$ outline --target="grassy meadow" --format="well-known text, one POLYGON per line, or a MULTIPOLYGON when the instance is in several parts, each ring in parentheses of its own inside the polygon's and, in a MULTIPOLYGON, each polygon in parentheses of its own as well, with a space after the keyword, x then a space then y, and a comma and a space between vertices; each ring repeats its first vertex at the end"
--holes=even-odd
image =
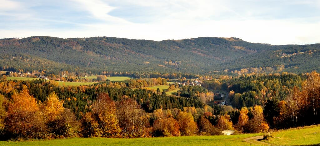
POLYGON ((113 81, 123 81, 131 79, 130 77, 116 76, 112 76, 114 77, 107 77, 108 80, 113 81))
POLYGON ((146 87, 147 88, 153 90, 155 90, 156 91, 158 87, 160 90, 161 93, 164 89, 168 89, 169 87, 169 85, 156 85, 158 86, 146 87))
POLYGON ((285 130, 281 130, 271 133, 272 137, 268 140, 263 140, 262 142, 258 142, 254 140, 246 140, 252 138, 250 137, 262 136, 262 133, 250 134, 245 134, 226 136, 222 135, 214 136, 191 136, 169 137, 145 138, 80 138, 59 139, 49 140, 40 140, 18 141, 0 141, 0 146, 36 146, 40 145, 53 146, 57 145, 70 146, 96 146, 107 145, 120 146, 124 145, 137 146, 145 145, 160 146, 182 146, 191 145, 210 146, 214 145, 219 146, 229 145, 234 146, 259 145, 269 144, 274 145, 313 145, 320 144, 320 125, 314 125, 301 128, 296 128, 285 130))
MULTIPOLYGON (((55 81, 57 82, 59 86, 75 86, 86 85, 90 85, 98 82, 71 82, 55 81)), ((31 80, 36 80, 40 78, 36 78, 20 77, 8 77, 5 79, 10 80, 24 80, 22 81, 31 80)), ((115 76, 113 77, 108 77, 106 78, 110 80, 111 81, 124 81, 130 79, 130 77, 119 77, 115 76)), ((95 79, 98 77, 96 76, 90 76, 85 78, 89 79, 95 79)))
POLYGON ((249 144, 242 139, 255 136, 260 134, 245 134, 241 135, 223 136, 224 135, 216 136, 192 136, 170 137, 146 138, 134 138, 130 139, 122 138, 77 138, 65 139, 45 140, 23 141, 22 142, 6 141, 0 141, 0 145, 12 146, 16 145, 23 146, 35 146, 40 145, 53 146, 57 145, 70 146, 99 146, 103 145, 124 146, 122 145, 129 146, 140 146, 144 145, 161 146, 182 146, 197 145, 206 146, 206 145, 210 146, 215 145, 219 146, 226 145, 247 145, 249 144))
POLYGON ((179 88, 177 89, 166 92, 167 95, 173 95, 171 94, 180 90, 179 88))
POLYGON ((22 81, 31 80, 35 80, 40 78, 36 78, 22 77, 6 77, 7 80, 24 80, 22 81))
POLYGON ((86 85, 90 85, 98 82, 70 82, 56 81, 57 82, 59 86, 75 86, 86 85))
POLYGON ((265 142, 276 145, 280 144, 283 145, 309 145, 320 144, 320 125, 315 125, 311 126, 308 126, 304 127, 294 128, 286 130, 280 130, 272 133, 272 138, 266 141, 265 142))

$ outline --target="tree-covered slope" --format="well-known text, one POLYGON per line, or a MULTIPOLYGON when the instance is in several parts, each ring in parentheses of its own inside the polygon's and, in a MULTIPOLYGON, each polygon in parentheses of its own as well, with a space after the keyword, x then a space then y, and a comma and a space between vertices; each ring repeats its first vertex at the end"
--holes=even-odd
POLYGON ((265 71, 273 71, 308 72, 314 70, 320 70, 318 65, 320 62, 320 44, 308 45, 294 45, 274 46, 266 44, 249 43, 237 38, 198 38, 179 40, 151 41, 149 40, 133 40, 120 38, 106 37, 84 38, 74 38, 66 39, 51 37, 30 37, 22 39, 4 39, 0 40, 0 69, 4 70, 13 69, 17 70, 20 69, 31 71, 32 70, 45 70, 55 72, 63 70, 74 71, 81 71, 97 73, 104 71, 131 72, 176 72, 201 74, 211 72, 223 72, 221 71, 231 72, 242 69, 253 70, 256 68, 261 68, 265 71))

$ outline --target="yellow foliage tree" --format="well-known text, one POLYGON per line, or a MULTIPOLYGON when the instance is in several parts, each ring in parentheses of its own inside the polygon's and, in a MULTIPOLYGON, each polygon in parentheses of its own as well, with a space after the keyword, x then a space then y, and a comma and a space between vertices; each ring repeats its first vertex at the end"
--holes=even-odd
POLYGON ((116 110, 116 106, 114 101, 112 101, 108 95, 109 94, 103 93, 99 95, 97 100, 93 103, 92 108, 93 118, 99 123, 99 127, 101 130, 101 134, 98 134, 104 137, 113 137, 118 136, 121 131, 117 117, 116 110))
POLYGON ((43 110, 44 115, 47 121, 52 121, 58 118, 64 110, 63 103, 64 102, 59 100, 57 95, 54 92, 50 94, 49 95, 47 99, 44 103, 43 110))
POLYGON ((263 111, 262 107, 258 105, 256 105, 255 107, 254 105, 253 111, 252 109, 253 118, 249 120, 249 121, 246 127, 245 131, 248 132, 265 132, 269 130, 269 126, 266 122, 264 118, 263 111))
POLYGON ((228 115, 223 115, 219 117, 216 127, 221 130, 233 130, 233 124, 231 120, 230 122, 230 116, 228 115))
POLYGON ((182 111, 178 113, 177 118, 178 121, 180 126, 180 130, 182 135, 187 135, 187 136, 196 134, 196 133, 198 130, 197 124, 195 122, 193 117, 191 113, 183 112, 182 111))
POLYGON ((241 131, 243 131, 244 126, 248 123, 249 119, 248 114, 247 116, 248 112, 248 109, 245 107, 243 107, 240 111, 240 113, 237 125, 235 126, 241 131))

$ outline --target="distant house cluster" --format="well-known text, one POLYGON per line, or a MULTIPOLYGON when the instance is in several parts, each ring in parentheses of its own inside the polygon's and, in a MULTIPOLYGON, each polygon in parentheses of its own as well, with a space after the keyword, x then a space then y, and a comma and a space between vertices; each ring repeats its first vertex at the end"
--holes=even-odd
POLYGON ((181 82, 183 83, 178 83, 179 85, 186 86, 201 86, 202 81, 198 80, 200 79, 194 79, 196 80, 189 81, 189 80, 181 82))

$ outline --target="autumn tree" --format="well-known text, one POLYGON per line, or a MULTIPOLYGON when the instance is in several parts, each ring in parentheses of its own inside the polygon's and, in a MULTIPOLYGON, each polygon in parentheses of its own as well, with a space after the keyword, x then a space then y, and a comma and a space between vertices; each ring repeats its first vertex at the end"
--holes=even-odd
POLYGON ((63 103, 64 102, 59 100, 57 95, 53 92, 47 97, 47 99, 44 103, 43 107, 43 111, 46 121, 53 121, 59 117, 64 110, 63 103))
POLYGON ((7 112, 6 114, 5 105, 5 100, 4 96, 0 94, 0 136, 2 131, 3 131, 4 127, 4 120, 6 116, 7 112))
POLYGON ((6 131, 11 134, 19 138, 40 138, 43 136, 45 128, 44 123, 43 117, 40 111, 39 106, 35 99, 30 95, 26 86, 23 86, 23 90, 19 93, 14 92, 11 98, 11 102, 8 103, 8 107, 7 116, 5 120, 5 123, 6 131))
POLYGON ((117 115, 119 122, 120 127, 122 130, 122 135, 126 137, 142 137, 146 135, 145 130, 149 126, 149 122, 145 112, 140 107, 135 100, 128 98, 126 98, 116 103, 117 111, 117 115))
POLYGON ((94 117, 91 112, 86 112, 81 121, 81 132, 80 130, 81 136, 86 137, 101 136, 101 132, 100 129, 99 124, 94 118, 94 117))
MULTIPOLYGON (((199 131, 201 135, 209 135, 218 134, 217 130, 215 128, 211 123, 205 114, 203 115, 199 118, 198 123, 199 131)), ((211 115, 212 117, 212 114, 211 115)))
POLYGON ((230 121, 230 116, 228 115, 221 115, 218 120, 216 125, 215 125, 218 129, 223 130, 233 130, 233 124, 231 120, 230 121))
POLYGON ((169 109, 165 112, 161 109, 157 109, 159 110, 155 110, 153 114, 155 122, 154 120, 153 126, 154 136, 180 136, 180 127, 178 121, 175 119, 173 117, 169 109))
POLYGON ((153 125, 154 133, 155 136, 180 136, 179 123, 174 118, 170 117, 166 117, 166 118, 157 119, 154 123, 153 125))
POLYGON ((245 107, 243 107, 240 111, 240 113, 237 125, 235 126, 241 131, 243 131, 244 126, 248 123, 249 119, 248 113, 248 109, 245 107))
POLYGON ((319 113, 320 111, 320 76, 317 72, 313 72, 308 75, 308 78, 302 85, 301 91, 298 87, 294 87, 292 93, 288 96, 286 100, 284 101, 279 102, 280 111, 279 115, 275 118, 276 126, 280 128, 285 128, 292 127, 301 126, 320 123, 319 117, 320 117, 319 113))
POLYGON ((87 115, 85 117, 91 120, 93 124, 98 123, 97 132, 94 134, 96 135, 106 137, 113 137, 118 136, 121 130, 119 126, 119 123, 117 117, 116 111, 116 107, 115 102, 111 100, 107 93, 102 93, 100 94, 99 94, 97 99, 92 105, 92 117, 93 119, 92 120, 87 117, 91 115, 87 115))
POLYGON ((256 105, 252 110, 252 114, 253 116, 246 125, 244 129, 245 132, 250 132, 254 133, 261 132, 265 132, 269 130, 269 126, 266 122, 264 118, 263 111, 262 107, 258 105, 256 105))
POLYGON ((180 131, 182 135, 184 135, 188 136, 196 134, 198 130, 197 125, 195 122, 193 117, 191 113, 181 111, 181 112, 178 113, 177 118, 178 122, 180 126, 180 131))
POLYGON ((79 126, 79 125, 74 114, 69 109, 65 109, 63 106, 63 101, 60 101, 57 95, 53 92, 47 97, 47 99, 43 104, 42 110, 47 128, 48 131, 50 135, 55 136, 65 136, 63 137, 75 136, 78 131, 77 130, 79 126))

